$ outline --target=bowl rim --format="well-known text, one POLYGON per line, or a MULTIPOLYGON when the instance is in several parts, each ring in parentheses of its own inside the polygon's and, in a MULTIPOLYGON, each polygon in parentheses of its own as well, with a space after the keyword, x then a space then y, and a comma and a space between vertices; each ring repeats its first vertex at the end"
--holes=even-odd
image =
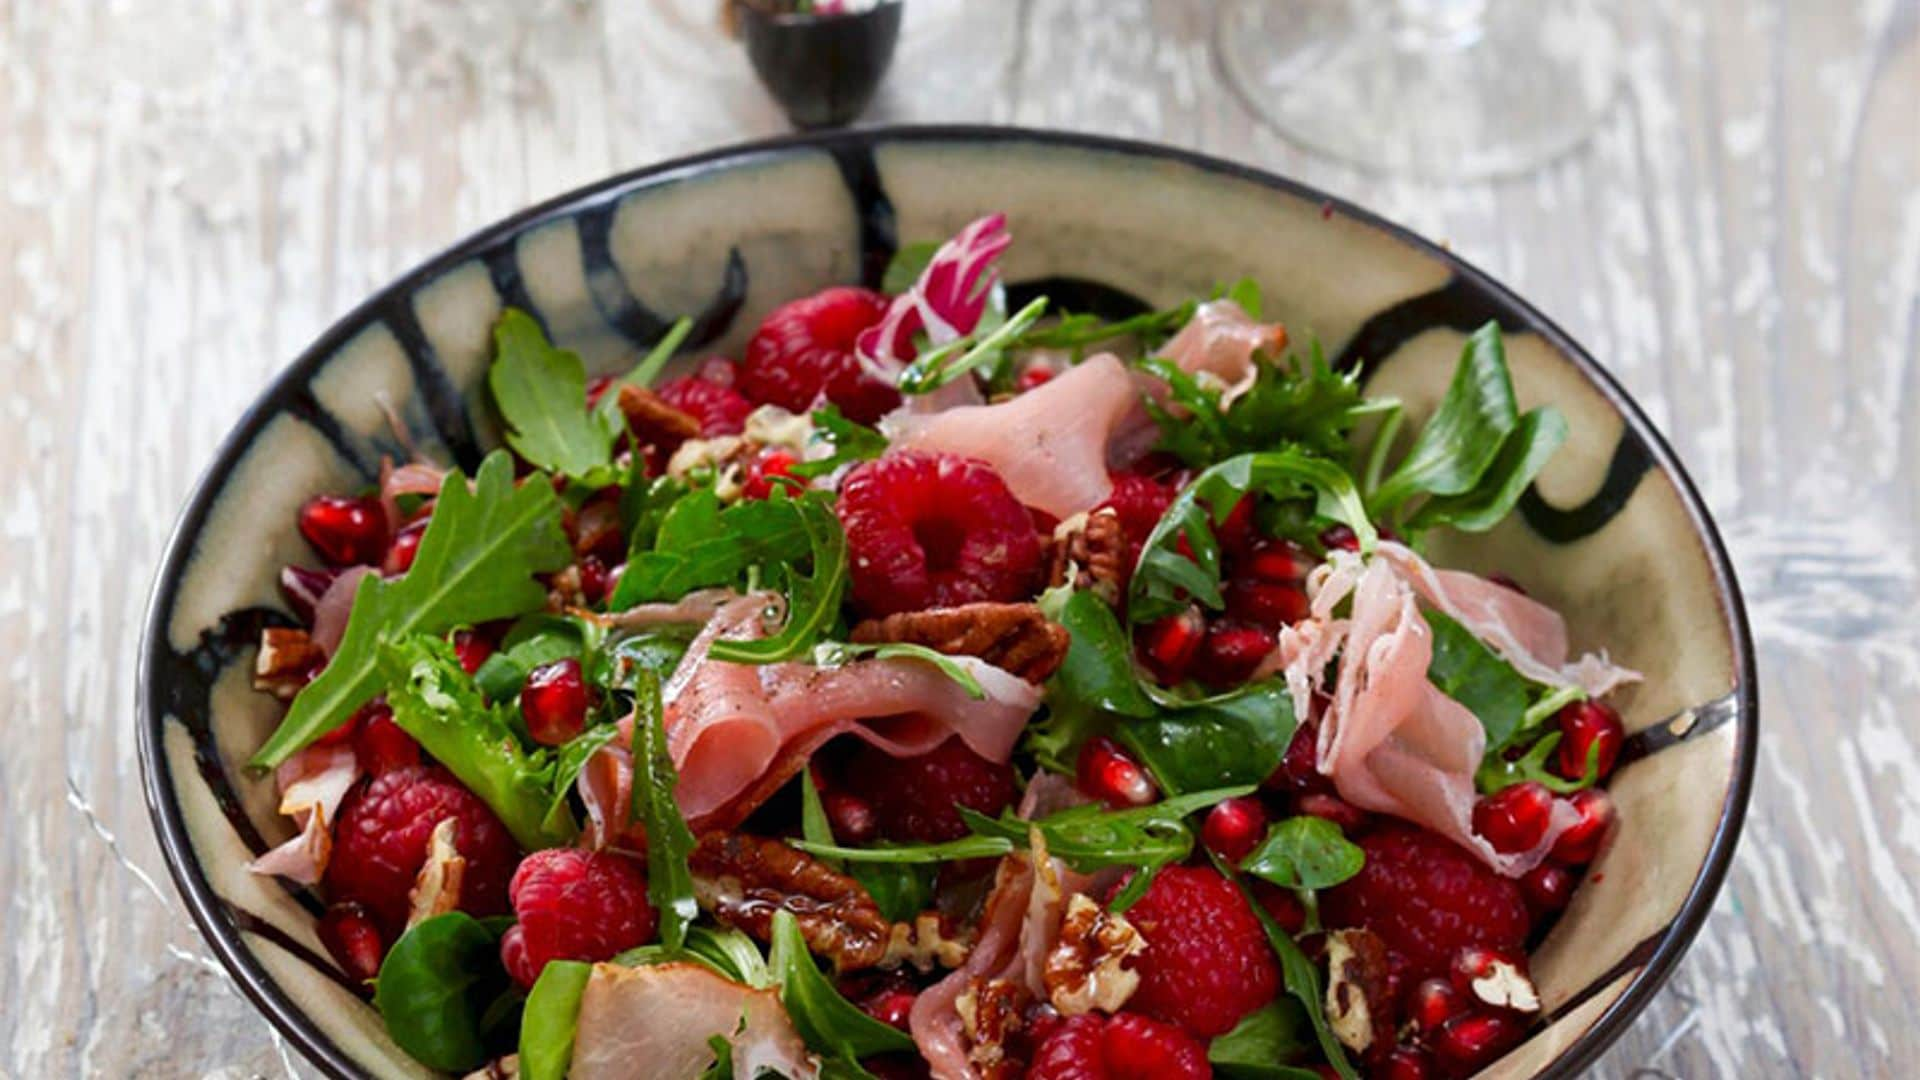
POLYGON ((1754 783, 1759 731, 1759 706, 1754 645, 1741 591, 1723 540, 1695 485, 1668 442, 1609 371, 1533 304, 1450 250, 1350 201, 1264 169, 1173 146, 1105 135, 1001 125, 936 124, 884 126, 798 133, 735 143, 628 170, 556 195, 479 229, 414 265, 335 320, 260 392, 233 426, 196 482, 165 544, 145 610, 136 679, 137 740, 144 796, 167 869, 193 920, 238 987, 283 1035, 326 1074, 348 1080, 366 1073, 289 998, 244 943, 199 864, 169 775, 164 746, 164 710, 155 680, 180 582, 218 490, 266 424, 283 410, 284 400, 389 304, 414 293, 444 273, 545 223, 624 198, 634 192, 809 151, 869 150, 891 143, 968 145, 1022 143, 1159 160, 1250 183, 1318 204, 1442 262, 1458 279, 1526 318, 1607 400, 1671 481, 1705 552, 1730 632, 1738 714, 1736 754, 1727 790, 1706 856, 1679 910, 1626 990, 1537 1076, 1556 1079, 1574 1076, 1614 1042, 1660 989, 1701 928, 1730 869, 1754 783))

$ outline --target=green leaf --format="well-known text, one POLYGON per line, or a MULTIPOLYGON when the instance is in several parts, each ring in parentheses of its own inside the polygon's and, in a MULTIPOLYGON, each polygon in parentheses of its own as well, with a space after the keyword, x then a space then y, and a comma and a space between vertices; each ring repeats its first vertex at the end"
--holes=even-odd
POLYGON ((914 1041, 905 1033, 871 1017, 848 1002, 823 975, 803 940, 796 918, 786 910, 774 912, 770 934, 769 965, 780 984, 782 1003, 808 1046, 823 1056, 856 1060, 877 1054, 913 1051, 914 1041))
POLYGON ((1010 350, 1041 348, 1075 350, 1121 338, 1138 338, 1149 347, 1156 346, 1190 320, 1197 307, 1197 302, 1188 301, 1174 308, 1149 312, 1110 322, 1090 313, 1068 314, 1048 325, 1027 330, 1009 345, 1010 350))
POLYGON ((582 658, 587 649, 589 636, 598 637, 598 628, 569 617, 540 613, 522 618, 503 640, 501 648, 487 657, 474 674, 475 683, 489 701, 507 701, 516 697, 532 669, 566 658, 582 658))
POLYGON ((1325 1016, 1323 991, 1317 967, 1304 953, 1299 946, 1257 901, 1244 883, 1215 857, 1216 864, 1239 888, 1264 930, 1280 964, 1286 989, 1307 1015, 1322 1054, 1343 1080, 1358 1080, 1358 1075, 1347 1059, 1344 1048, 1332 1031, 1325 1016))
POLYGON ((1524 414, 1502 442, 1499 451, 1474 488, 1461 495, 1437 496, 1423 503, 1408 521, 1408 528, 1416 533, 1442 524, 1464 532, 1484 532, 1495 526, 1510 513, 1521 496, 1567 437, 1567 423, 1558 410, 1547 405, 1524 414))
POLYGON ((1283 678, 1276 676, 1177 708, 1165 708, 1148 718, 1125 721, 1115 725, 1113 734, 1147 766, 1164 791, 1177 794, 1228 784, 1261 783, 1280 765, 1296 728, 1292 697, 1283 678))
POLYGON ((1563 777, 1549 765, 1562 738, 1561 732, 1552 731, 1543 736, 1519 758, 1510 761, 1502 754, 1490 753, 1484 756, 1476 774, 1476 785, 1481 792, 1490 794, 1522 782, 1537 782, 1558 794, 1569 794, 1593 786, 1599 779, 1599 746, 1591 746, 1582 777, 1570 779, 1563 777))
POLYGON ((665 517, 690 490, 684 480, 668 475, 650 479, 644 476, 644 455, 634 455, 640 471, 623 490, 621 500, 622 524, 629 532, 629 560, 651 550, 654 546, 665 517))
POLYGON ((1214 1039, 1208 1046, 1208 1059, 1217 1074, 1237 1080, 1318 1080, 1318 1073, 1287 1063, 1299 1061, 1315 1049, 1312 1023, 1298 1002, 1290 999, 1277 999, 1242 1018, 1232 1030, 1214 1039))
POLYGON ((523 849, 534 850, 568 844, 578 832, 559 772, 559 762, 554 752, 546 748, 526 749, 514 729, 509 705, 487 705, 446 640, 423 634, 383 644, 380 662, 394 721, 493 810, 523 849))
POLYGON ((712 642, 709 655, 717 660, 741 663, 771 663, 792 659, 813 646, 836 620, 848 578, 847 539, 827 495, 811 491, 794 498, 779 495, 764 502, 792 507, 808 540, 811 570, 803 575, 791 565, 780 566, 787 594, 785 623, 779 632, 764 638, 748 640, 719 639, 712 642))
POLYGON ((765 959, 750 937, 736 929, 716 929, 696 924, 689 927, 683 948, 669 951, 663 944, 655 943, 633 948, 615 956, 611 962, 624 966, 635 967, 673 961, 693 961, 727 979, 754 988, 764 988, 773 984, 765 959))
POLYGON ((844 417, 837 405, 828 404, 814 411, 812 417, 814 432, 812 438, 832 446, 832 453, 825 458, 798 462, 788 470, 795 477, 806 480, 831 473, 844 465, 880 457, 889 445, 887 438, 877 430, 844 417))
POLYGON ((604 412, 587 407, 585 366, 576 354, 551 345, 535 319, 519 309, 507 308, 494 328, 495 359, 488 373, 489 386, 506 426, 506 442, 537 467, 583 480, 591 476, 604 482, 620 426, 604 412))
POLYGON ((969 667, 958 659, 927 647, 910 643, 869 643, 821 642, 812 649, 812 663, 820 667, 838 667, 863 656, 881 660, 894 659, 909 659, 931 665, 961 687, 973 700, 985 699, 985 691, 969 667))
POLYGON ((465 913, 451 912, 424 920, 403 934, 383 960, 374 988, 374 1004, 396 1044, 430 1068, 460 1073, 475 1069, 490 1059, 485 1016, 510 985, 498 957, 498 935, 465 913))
POLYGON ((746 500, 723 509, 712 489, 698 489, 677 500, 664 516, 652 549, 631 556, 608 604, 608 611, 620 611, 645 602, 677 600, 697 588, 735 584, 753 565, 785 565, 808 557, 812 550, 810 526, 798 507, 810 497, 746 500))
POLYGON ((1015 844, 1001 837, 967 836, 955 840, 929 844, 907 845, 885 845, 862 848, 803 840, 788 840, 789 845, 814 855, 842 860, 851 864, 865 863, 888 864, 934 864, 958 860, 1000 856, 1014 850, 1015 844))
POLYGON ((613 381, 602 396, 599 409, 610 418, 618 418, 620 414, 617 402, 619 388, 625 384, 643 388, 650 387, 692 331, 693 318, 682 316, 629 372, 613 381))
POLYGON ((591 964, 565 960, 552 960, 544 967, 528 995, 522 1017, 518 1048, 520 1077, 524 1080, 564 1080, 571 1062, 580 1002, 592 970, 591 964))
POLYGON ((733 1062, 732 1057, 733 1051, 732 1042, 725 1036, 716 1034, 708 1038, 708 1044, 715 1056, 714 1062, 700 1075, 700 1080, 734 1080, 733 1062))
POLYGON ((1224 289, 1221 295, 1238 306, 1251 320, 1258 321, 1262 318, 1262 296, 1261 289, 1257 281, 1250 277, 1243 277, 1224 289))
POLYGON ((1521 731, 1521 724, 1533 697, 1534 685, 1460 623, 1440 611, 1430 609, 1422 612, 1433 634, 1433 655, 1428 670, 1428 681, 1472 712, 1486 731, 1488 754, 1504 750, 1521 731))
POLYGON ((891 297, 906 292, 916 284, 941 246, 941 242, 917 242, 904 245, 897 249, 884 271, 880 290, 891 297))
POLYGON ((1334 886, 1358 874, 1364 864, 1364 852, 1344 836, 1336 825, 1322 818, 1300 815, 1282 821, 1271 827, 1263 843, 1240 862, 1242 871, 1284 888, 1313 890, 1334 886))
POLYGON ((646 862, 649 899, 659 913, 661 942, 671 951, 679 951, 698 912, 688 860, 696 842, 675 800, 677 774, 667 743, 658 677, 649 671, 637 675, 632 748, 633 769, 632 817, 643 824, 647 840, 646 862))
POLYGON ((1261 494, 1283 501, 1316 496, 1318 513, 1353 528, 1364 552, 1372 549, 1377 536, 1362 507, 1352 478, 1339 464, 1293 449, 1234 456, 1205 470, 1177 496, 1147 539, 1131 582, 1128 616, 1135 623, 1148 622, 1184 610, 1191 599, 1215 610, 1225 607, 1220 586, 1220 550, 1213 529, 1244 495, 1261 494), (1191 559, 1178 549, 1183 535, 1194 553, 1191 559))
POLYGON ((1238 451, 1270 449, 1291 444, 1337 460, 1345 460, 1350 453, 1349 436, 1364 407, 1356 371, 1342 375, 1333 371, 1316 339, 1304 356, 1296 352, 1281 360, 1257 362, 1254 385, 1228 408, 1223 422, 1230 449, 1238 451))
POLYGON ((1471 491, 1499 451, 1506 436, 1519 420, 1499 325, 1490 321, 1469 337, 1447 391, 1434 415, 1424 425, 1404 458, 1375 495, 1378 508, 1392 508, 1414 494, 1459 495, 1471 491))
POLYGON ((248 762, 255 769, 273 768, 326 732, 335 729, 380 690, 379 642, 416 633, 441 634, 458 627, 516 616, 545 607, 547 589, 534 576, 559 569, 572 561, 572 551, 560 527, 560 506, 551 486, 541 481, 515 486, 512 459, 502 450, 484 460, 471 488, 457 471, 447 476, 411 567, 403 577, 391 581, 371 573, 360 583, 343 637, 326 668, 294 700, 281 724, 248 762))
POLYGON ((998 360, 1016 337, 1040 318, 1048 304, 1046 298, 1038 297, 984 336, 967 335, 939 347, 923 351, 899 374, 897 385, 902 394, 916 395, 929 393, 982 366, 998 360))

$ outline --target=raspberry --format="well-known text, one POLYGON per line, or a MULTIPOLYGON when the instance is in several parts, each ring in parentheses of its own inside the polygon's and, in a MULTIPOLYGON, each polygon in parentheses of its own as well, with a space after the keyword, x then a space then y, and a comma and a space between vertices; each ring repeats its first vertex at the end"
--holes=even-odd
POLYGON ((1328 928, 1363 927, 1380 935, 1387 945, 1396 981, 1402 986, 1447 973, 1453 956, 1468 945, 1522 953, 1531 922, 1520 885, 1495 873, 1473 855, 1437 834, 1413 828, 1382 828, 1359 839, 1366 860, 1360 874, 1323 894, 1322 911, 1328 928))
POLYGON ((879 615, 980 601, 1013 601, 1028 598, 1036 585, 1042 549, 1028 514, 994 470, 980 461, 951 455, 904 451, 856 466, 843 481, 836 511, 847 535, 853 600, 868 614, 879 615))
POLYGON ((1060 1024, 1046 1037, 1036 1052, 1027 1080, 1201 1080, 1212 1075, 1203 1046, 1179 1028, 1136 1013, 1124 1012, 1104 1019, 1094 1014, 1070 1017, 1060 1024))
POLYGON ((1149 1016, 1176 1024, 1198 1038, 1212 1038, 1231 1030, 1244 1015, 1268 1003, 1278 990, 1279 971, 1259 920, 1238 888, 1211 868, 1174 866, 1161 870, 1143 896, 1125 914, 1148 944, 1135 965, 1142 979, 1130 1005, 1149 1016))
POLYGON ((664 382, 655 392, 667 404, 692 416, 700 424, 700 435, 704 438, 742 433, 747 416, 753 411, 753 403, 729 386, 700 376, 687 376, 664 382))
POLYGON ((765 319, 749 343, 739 374, 739 389, 753 402, 778 405, 794 412, 809 411, 823 395, 852 419, 869 424, 900 404, 899 392, 867 372, 853 353, 858 334, 881 320, 890 301, 884 296, 858 287, 836 287, 778 307, 765 319))
POLYGON ((847 789, 870 804, 880 835, 903 842, 938 842, 960 838, 969 832, 956 810, 959 805, 992 817, 1014 801, 1018 794, 1011 767, 981 758, 955 736, 927 753, 915 757, 895 758, 875 748, 863 746, 848 763, 845 772, 847 789))
POLYGON ((648 901, 646 878, 633 861, 619 854, 557 847, 529 854, 512 876, 510 894, 519 932, 502 940, 502 958, 511 975, 528 986, 551 959, 599 962, 648 941, 655 932, 658 916, 648 901))
POLYGON ((334 845, 325 880, 332 902, 357 902, 371 912, 388 935, 396 935, 406 922, 410 891, 426 855, 432 829, 449 816, 456 821, 454 845, 467 862, 461 891, 460 910, 482 918, 507 911, 507 883, 519 851, 513 839, 489 807, 441 768, 419 766, 388 771, 348 794, 335 827, 334 845))
POLYGON ((1100 508, 1111 508, 1118 517, 1128 544, 1127 571, 1129 575, 1136 564, 1145 541, 1173 501, 1176 492, 1148 477, 1134 472, 1111 472, 1110 476, 1113 486, 1109 496, 1100 508))

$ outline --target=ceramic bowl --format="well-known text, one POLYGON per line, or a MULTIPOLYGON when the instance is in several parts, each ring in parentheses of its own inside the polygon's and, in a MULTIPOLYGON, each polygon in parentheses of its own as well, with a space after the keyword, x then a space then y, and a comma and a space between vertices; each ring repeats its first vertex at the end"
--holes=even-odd
POLYGON ((274 583, 281 565, 311 558, 293 524, 303 499, 368 483, 383 454, 404 454, 389 425, 389 406, 414 442, 469 467, 499 436, 481 392, 492 324, 505 304, 529 310, 596 371, 622 369, 678 315, 695 315, 694 350, 735 354, 774 305, 836 282, 875 284, 898 242, 946 236, 984 211, 1005 210, 1017 239, 1004 264, 1015 291, 1041 288, 1069 308, 1114 314, 1175 302, 1248 275, 1297 341, 1316 334, 1340 365, 1360 364, 1374 388, 1403 396, 1417 418, 1438 400, 1466 333, 1491 318, 1501 322, 1522 407, 1551 401, 1568 417, 1572 435, 1508 522, 1486 537, 1436 545, 1439 561, 1514 573, 1569 618, 1576 648, 1604 647, 1647 678, 1619 699, 1632 734, 1611 787, 1621 818, 1584 887, 1533 959, 1549 1022, 1490 1071, 1491 1076, 1570 1076, 1591 1060, 1643 1009, 1699 928, 1727 869, 1751 785, 1757 730, 1752 648, 1731 566, 1704 506, 1666 443, 1603 367, 1531 305, 1448 252, 1366 212, 1279 177, 1175 149, 997 127, 846 131, 728 148, 620 176, 533 208, 453 246, 348 313, 268 387, 227 439, 184 510, 157 577, 141 652, 139 742, 151 812, 174 880, 217 955, 284 1037, 331 1075, 419 1075, 315 938, 316 898, 247 872, 247 860, 288 834, 270 783, 240 767, 279 718, 280 704, 248 686, 259 628, 287 617, 274 583))

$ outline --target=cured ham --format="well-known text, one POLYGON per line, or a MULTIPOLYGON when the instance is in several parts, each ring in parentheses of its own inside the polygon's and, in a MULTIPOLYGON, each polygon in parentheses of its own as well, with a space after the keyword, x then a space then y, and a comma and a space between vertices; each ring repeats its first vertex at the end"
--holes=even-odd
POLYGON ((1235 301, 1223 299, 1201 303, 1188 323, 1160 349, 1159 355, 1171 360, 1189 374, 1208 374, 1225 385, 1221 406, 1227 406, 1253 386, 1257 373, 1256 356, 1263 351, 1276 352, 1284 348, 1288 337, 1282 325, 1257 323, 1235 301))
POLYGON ((955 408, 933 415, 895 415, 886 422, 897 448, 950 453, 982 460, 993 467, 1021 503, 1062 519, 1098 506, 1110 494, 1109 445, 1134 413, 1144 416, 1137 387, 1125 365, 1114 355, 1102 352, 1034 389, 999 404, 955 408))
POLYGON ((447 471, 421 461, 395 467, 390 458, 383 457, 381 462, 380 501, 391 530, 398 530, 406 521, 400 510, 398 500, 403 495, 437 496, 447 471))
POLYGON ((351 743, 306 747, 277 768, 275 776, 281 795, 279 813, 294 818, 299 830, 294 836, 250 862, 249 869, 256 873, 279 876, 303 885, 315 885, 323 878, 332 850, 331 828, 341 802, 363 773, 351 743))
POLYGON ((766 1070, 798 1080, 811 1080, 819 1074, 819 1063, 809 1052, 773 989, 754 989, 731 981, 696 963, 672 962, 630 968, 608 963, 595 964, 581 996, 569 1076, 573 1080, 625 1080, 638 1070, 655 1077, 696 1077, 717 1060, 709 1040, 717 1034, 729 1042, 736 1076, 759 1076, 766 1070))

